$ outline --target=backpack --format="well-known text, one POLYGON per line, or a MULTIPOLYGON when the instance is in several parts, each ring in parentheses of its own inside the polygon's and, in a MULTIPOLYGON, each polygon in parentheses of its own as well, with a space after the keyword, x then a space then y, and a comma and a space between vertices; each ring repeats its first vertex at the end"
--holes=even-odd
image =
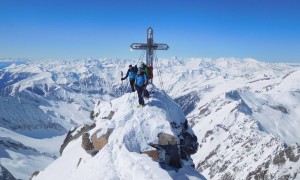
POLYGON ((148 80, 150 79, 150 71, 148 67, 148 66, 145 65, 143 68, 144 73, 145 73, 148 80))
POLYGON ((153 66, 150 65, 148 68, 149 70, 149 79, 152 79, 153 77, 153 66))

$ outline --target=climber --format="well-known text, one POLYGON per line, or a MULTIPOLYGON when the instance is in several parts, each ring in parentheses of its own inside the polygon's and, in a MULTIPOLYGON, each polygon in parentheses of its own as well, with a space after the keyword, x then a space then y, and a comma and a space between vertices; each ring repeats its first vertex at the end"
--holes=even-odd
POLYGON ((141 66, 147 77, 147 80, 151 79, 150 78, 150 72, 148 66, 143 62, 142 61, 141 66))
MULTIPOLYGON (((148 81, 151 79, 149 67, 143 62, 142 61, 141 67, 143 71, 146 75, 148 81)), ((149 98, 149 93, 147 89, 146 90, 147 83, 146 85, 143 89, 143 97, 145 98, 149 98)))
POLYGON ((138 68, 138 70, 135 80, 135 89, 137 90, 139 102, 139 106, 137 107, 143 106, 141 107, 145 106, 145 103, 142 94, 143 96, 143 92, 148 82, 146 75, 143 71, 142 68, 138 68))
POLYGON ((135 91, 134 86, 135 79, 136 75, 137 71, 136 73, 136 68, 133 68, 131 64, 130 63, 129 68, 127 72, 125 77, 121 78, 122 82, 124 80, 128 77, 129 77, 129 80, 132 91, 133 92, 135 91))

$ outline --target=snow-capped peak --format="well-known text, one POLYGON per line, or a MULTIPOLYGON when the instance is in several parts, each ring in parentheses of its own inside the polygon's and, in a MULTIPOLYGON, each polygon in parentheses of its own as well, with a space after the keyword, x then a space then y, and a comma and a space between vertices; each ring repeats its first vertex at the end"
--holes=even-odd
MULTIPOLYGON (((83 142, 82 137, 70 142, 63 152, 61 156, 37 176, 33 179, 73 179, 167 179, 179 179, 183 178, 206 179, 189 165, 185 165, 180 169, 175 171, 175 168, 163 168, 162 164, 152 160, 145 152, 156 149, 148 144, 159 144, 159 134, 163 133, 176 137, 180 136, 182 132, 182 127, 185 121, 184 115, 180 107, 163 92, 153 87, 150 99, 146 101, 146 106, 142 108, 137 107, 138 99, 136 93, 128 93, 119 98, 113 100, 109 103, 98 103, 93 112, 97 114, 96 121, 96 127, 89 131, 89 134, 96 134, 97 137, 101 137, 109 129, 113 129, 106 144, 94 157, 87 153, 81 146, 83 142), (111 118, 107 118, 108 114, 113 111, 115 113, 111 118)), ((186 128, 189 133, 193 134, 192 129, 186 128)))

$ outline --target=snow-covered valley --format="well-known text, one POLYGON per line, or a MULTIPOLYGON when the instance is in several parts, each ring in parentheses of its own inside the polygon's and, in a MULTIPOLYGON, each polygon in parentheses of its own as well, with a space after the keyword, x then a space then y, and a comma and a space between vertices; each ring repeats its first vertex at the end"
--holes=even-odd
POLYGON ((120 81, 120 71, 126 72, 129 64, 140 63, 132 60, 93 59, 66 61, 52 61, 28 62, 17 65, 13 64, 0 70, 0 162, 15 178, 28 179, 34 171, 41 171, 34 179, 104 179, 180 179, 199 179, 203 176, 208 179, 278 179, 282 178, 293 179, 300 178, 300 131, 300 64, 266 63, 250 59, 223 58, 219 59, 177 58, 161 59, 154 65, 154 84, 150 98, 145 108, 137 109, 137 93, 130 93, 128 82, 120 81), (198 151, 191 155, 196 169, 185 167, 177 172, 163 170, 159 164, 141 152, 155 149, 148 144, 158 141, 157 134, 162 132, 173 135, 178 135, 170 126, 173 121, 182 124, 186 118, 197 138, 199 145, 198 151), (69 142, 60 157, 59 149, 71 127, 83 124, 90 124, 95 121, 96 127, 89 133, 95 133, 98 129, 103 134, 109 129, 114 129, 109 137, 107 144, 94 157, 87 154, 81 147, 81 137, 69 142), (90 118, 92 109, 97 114, 93 122, 90 118), (111 120, 105 119, 111 111, 115 112, 111 120), (183 112, 176 105, 169 96, 180 106, 183 112))

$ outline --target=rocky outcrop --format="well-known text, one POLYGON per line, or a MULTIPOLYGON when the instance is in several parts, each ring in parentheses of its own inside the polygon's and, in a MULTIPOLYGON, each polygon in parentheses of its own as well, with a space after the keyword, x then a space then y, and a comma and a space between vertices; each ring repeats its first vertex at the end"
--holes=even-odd
POLYGON ((102 130, 103 129, 100 129, 98 130, 91 136, 92 142, 96 150, 101 150, 108 142, 109 137, 113 131, 113 129, 107 129, 107 132, 101 135, 100 134, 102 130))
POLYGON ((78 138, 84 133, 94 128, 95 126, 96 128, 96 124, 94 123, 90 125, 85 124, 83 125, 77 126, 73 128, 68 132, 64 141, 60 148, 60 154, 62 154, 64 149, 68 144, 70 142, 78 138))
POLYGON ((116 111, 111 111, 108 116, 102 118, 102 119, 106 119, 111 120, 115 112, 116 111))
POLYGON ((177 142, 177 138, 174 136, 164 133, 160 133, 159 135, 158 133, 158 144, 161 145, 175 145, 179 144, 177 142))
MULTIPOLYGON (((150 143, 149 145, 153 147, 157 150, 158 154, 158 160, 159 162, 176 168, 180 168, 184 165, 188 164, 194 167, 194 164, 190 156, 196 153, 199 145, 197 141, 197 137, 192 133, 188 131, 189 127, 187 122, 186 120, 183 124, 179 125, 173 123, 172 126, 175 130, 181 130, 177 137, 174 136, 169 134, 163 133, 158 134, 158 143, 150 143)), ((154 159, 151 155, 152 159, 154 159)))
MULTIPOLYGON (((212 148, 197 165, 198 171, 206 173, 210 179, 291 179, 295 179, 299 178, 300 170, 300 150, 299 145, 294 145, 289 147, 276 137, 269 135, 262 130, 260 123, 249 116, 248 110, 241 110, 240 105, 244 102, 240 101, 240 102, 231 107, 230 114, 228 118, 231 123, 221 124, 215 123, 213 129, 203 132, 202 141, 204 149, 208 149, 207 144, 212 148)), ((232 99, 240 97, 237 93, 230 94, 232 99)), ((217 109, 216 105, 212 110, 217 109)))
POLYGON ((93 144, 90 139, 90 134, 86 132, 86 134, 85 132, 82 136, 82 143, 81 145, 84 150, 89 154, 93 156, 98 153, 98 150, 96 150, 93 144))
POLYGON ((114 129, 107 129, 106 133, 102 134, 101 135, 102 129, 99 129, 91 136, 91 140, 90 138, 90 134, 87 132, 82 135, 82 145, 81 145, 84 150, 89 154, 93 156, 99 152, 108 142, 109 137, 113 130, 114 129))
POLYGON ((276 155, 274 157, 270 156, 268 157, 267 161, 257 167, 255 171, 250 172, 247 176, 247 179, 295 179, 300 178, 300 160, 299 162, 300 156, 300 146, 298 145, 293 145, 281 151, 276 155), (273 170, 275 169, 276 171, 273 170))
POLYGON ((92 110, 90 113, 90 118, 91 120, 95 120, 95 119, 99 114, 100 113, 96 113, 92 110))

